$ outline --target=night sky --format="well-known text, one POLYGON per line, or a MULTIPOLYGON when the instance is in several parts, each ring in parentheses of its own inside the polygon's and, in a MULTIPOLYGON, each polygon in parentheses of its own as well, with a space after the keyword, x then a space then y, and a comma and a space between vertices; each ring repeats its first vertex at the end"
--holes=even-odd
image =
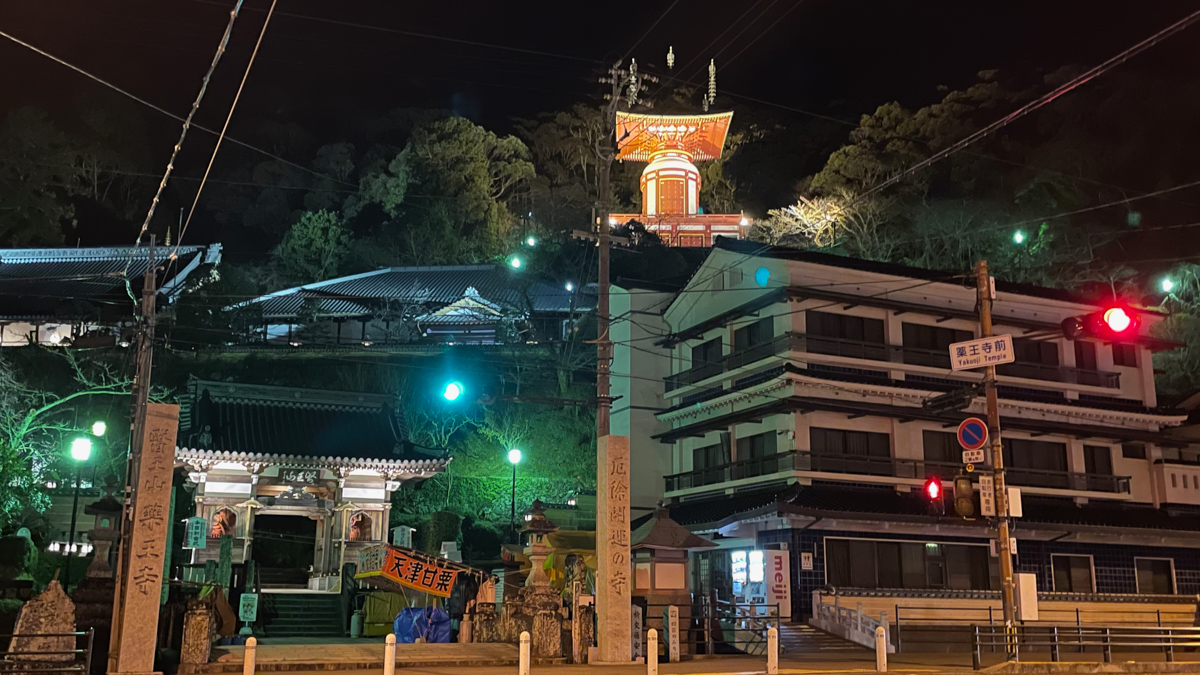
MULTIPOLYGON (((720 93, 734 104, 771 112, 783 120, 805 120, 809 112, 851 122, 892 99, 914 108, 940 100, 945 90, 970 86, 979 70, 991 69, 1037 75, 1070 64, 1093 66, 1196 9, 1194 2, 1166 0, 1137 4, 1107 1, 944 1, 786 0, 610 2, 366 1, 335 3, 306 0, 280 0, 229 134, 243 137, 263 119, 294 122, 327 143, 352 138, 355 119, 361 112, 413 107, 448 109, 502 133, 511 130, 511 119, 596 101, 602 67, 630 53, 645 65, 663 68, 668 44, 676 49, 675 77, 703 84, 708 58, 716 58, 720 93)), ((49 51, 178 114, 186 114, 228 18, 232 0, 6 0, 0 4, 0 29, 49 51)), ((99 85, 7 40, 0 39, 0 111, 25 105, 68 111, 95 98, 99 85)), ((202 125, 221 126, 270 1, 247 0, 225 57, 197 119, 202 125)), ((1191 77, 1200 70, 1200 26, 1194 26, 1121 67, 1122 72, 1191 77)), ((1196 179, 1195 167, 1122 167, 1121 185, 1144 191, 1196 179)), ((145 120, 164 162, 179 131, 179 123, 147 110, 145 120)), ((180 162, 180 171, 200 171, 211 148, 211 138, 196 134, 180 162)), ((1171 218, 1200 218, 1200 198, 1178 193, 1171 218)), ((1128 129, 1164 126, 1149 114, 1121 117, 1128 129)), ((1162 128, 1160 143, 1180 151, 1170 129, 1162 128)), ((1179 111, 1182 126, 1197 111, 1179 111)), ((1171 105, 1169 91, 1152 106, 1171 105)))
MULTIPOLYGON (((871 2, 848 0, 746 0, 736 3, 707 0, 605 3, 445 1, 327 3, 307 0, 280 0, 242 104, 246 113, 312 119, 331 128, 351 108, 444 107, 491 126, 503 126, 509 118, 570 105, 595 94, 594 71, 629 51, 642 62, 662 66, 667 45, 675 46, 678 77, 702 82, 707 59, 716 57, 721 92, 849 118, 892 99, 916 106, 937 99, 935 86, 961 87, 982 69, 1052 69, 1070 63, 1094 65, 1194 9, 1193 3, 1161 0, 1152 3, 1086 2, 871 2), (457 43, 424 35, 482 44, 457 43)), ((229 14, 230 0, 107 0, 6 0, 0 7, 0 28, 181 114, 187 110, 229 14)), ((39 105, 50 107, 75 105, 94 84, 9 41, 0 40, 0 106, 39 105)), ((270 2, 248 0, 200 119, 212 122, 222 117, 270 2)), ((1177 36, 1126 67, 1196 71, 1195 30, 1177 36)))

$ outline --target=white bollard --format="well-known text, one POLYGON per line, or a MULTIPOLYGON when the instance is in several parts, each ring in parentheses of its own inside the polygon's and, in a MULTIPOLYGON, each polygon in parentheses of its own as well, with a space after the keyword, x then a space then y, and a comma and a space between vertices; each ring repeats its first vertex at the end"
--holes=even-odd
POLYGON ((394 675, 396 660, 396 637, 394 633, 389 633, 385 639, 385 651, 383 667, 383 675, 394 675))
POLYGON ((521 631, 519 639, 519 675, 530 675, 530 649, 531 639, 529 631, 521 631))
POLYGON ((875 636, 876 666, 876 672, 887 672, 887 636, 886 631, 882 626, 876 627, 875 636))
POLYGON ((646 671, 647 675, 658 675, 658 634, 656 629, 651 628, 647 631, 646 652, 646 671))
POLYGON ((257 639, 251 636, 246 640, 244 648, 243 675, 254 675, 256 667, 256 659, 257 639))
POLYGON ((779 671, 778 665, 779 647, 779 636, 777 627, 771 626, 767 632, 767 664, 766 671, 767 675, 777 675, 779 671))

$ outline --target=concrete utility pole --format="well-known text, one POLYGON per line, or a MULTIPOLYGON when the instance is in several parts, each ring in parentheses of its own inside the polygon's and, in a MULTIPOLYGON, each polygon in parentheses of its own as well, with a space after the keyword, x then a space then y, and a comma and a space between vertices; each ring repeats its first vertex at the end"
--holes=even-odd
MULTIPOLYGON (((1007 490, 1006 486, 997 392, 995 365, 987 365, 983 382, 986 396, 987 420, 991 450, 997 520, 997 531, 1002 589, 1002 606, 1008 656, 1012 659, 1015 622, 1014 581, 1007 490)), ((993 336, 992 317, 991 312, 993 299, 991 282, 986 259, 977 263, 975 271, 977 283, 977 304, 982 338, 993 336)))
POLYGON ((611 211, 610 196, 610 178, 611 166, 616 150, 614 146, 616 118, 622 85, 626 82, 619 63, 610 68, 608 77, 600 80, 611 84, 611 92, 605 96, 609 100, 603 110, 603 133, 597 146, 598 166, 598 204, 596 220, 598 244, 597 360, 597 438, 609 435, 611 406, 610 393, 610 375, 612 352, 610 336, 610 232, 609 215, 611 211))

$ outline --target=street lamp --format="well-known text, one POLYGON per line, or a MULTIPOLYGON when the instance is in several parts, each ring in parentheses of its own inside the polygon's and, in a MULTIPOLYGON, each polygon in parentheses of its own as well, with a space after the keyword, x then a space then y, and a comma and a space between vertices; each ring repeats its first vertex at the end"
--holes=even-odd
POLYGON ((1163 278, 1160 283, 1160 288, 1163 293, 1170 293, 1174 290, 1175 284, 1173 280, 1169 278, 1163 278))
POLYGON ((107 426, 104 421, 97 421, 92 424, 91 429, 91 434, 96 437, 102 437, 106 434, 107 426))
POLYGON ((515 270, 521 269, 523 262, 520 257, 513 257, 509 262, 510 266, 515 270))
POLYGON ((451 402, 455 401, 461 397, 465 390, 463 384, 457 381, 451 381, 445 385, 441 396, 446 400, 451 402))
POLYGON ((68 544, 66 548, 66 560, 63 589, 69 589, 71 566, 71 559, 75 543, 75 536, 82 467, 90 458, 92 450, 92 439, 86 436, 80 436, 72 440, 70 448, 70 455, 76 463, 76 473, 71 515, 68 544))
POLYGON ((517 466, 522 458, 522 453, 519 449, 513 448, 508 451, 507 458, 512 466, 512 473, 511 494, 512 496, 510 516, 510 536, 515 543, 516 537, 515 522, 515 501, 516 479, 517 466))
POLYGON ((526 245, 530 247, 534 247, 537 245, 538 241, 536 237, 530 234, 525 241, 526 245))
POLYGON ((1015 244, 1020 245, 1024 243, 1026 238, 1026 234, 1021 230, 1018 230, 1013 233, 1012 239, 1015 244))

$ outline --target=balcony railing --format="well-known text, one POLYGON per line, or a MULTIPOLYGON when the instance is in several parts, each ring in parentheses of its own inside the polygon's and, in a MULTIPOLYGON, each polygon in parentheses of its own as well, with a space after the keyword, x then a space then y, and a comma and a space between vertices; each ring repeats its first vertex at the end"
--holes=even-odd
MULTIPOLYGON (((949 369, 950 361, 948 351, 934 350, 788 332, 769 341, 736 350, 713 363, 704 363, 664 378, 668 392, 789 351, 839 356, 858 359, 949 369)), ((1120 388, 1120 373, 1097 371, 1064 366, 1018 362, 998 366, 997 372, 1005 376, 1108 388, 1120 388)))
POLYGON ((794 451, 769 455, 764 457, 741 460, 725 464, 667 476, 665 478, 667 491, 672 491, 717 484, 792 470, 794 466, 793 459, 794 451))
MULTIPOLYGON (((963 469, 960 463, 833 453, 816 453, 805 451, 790 451, 763 457, 737 461, 719 466, 666 476, 666 491, 673 491, 719 484, 740 479, 772 474, 785 471, 794 471, 920 479, 935 476, 948 480, 963 469)), ((1005 471, 1009 485, 1124 494, 1130 493, 1130 477, 1011 467, 1005 471)))

